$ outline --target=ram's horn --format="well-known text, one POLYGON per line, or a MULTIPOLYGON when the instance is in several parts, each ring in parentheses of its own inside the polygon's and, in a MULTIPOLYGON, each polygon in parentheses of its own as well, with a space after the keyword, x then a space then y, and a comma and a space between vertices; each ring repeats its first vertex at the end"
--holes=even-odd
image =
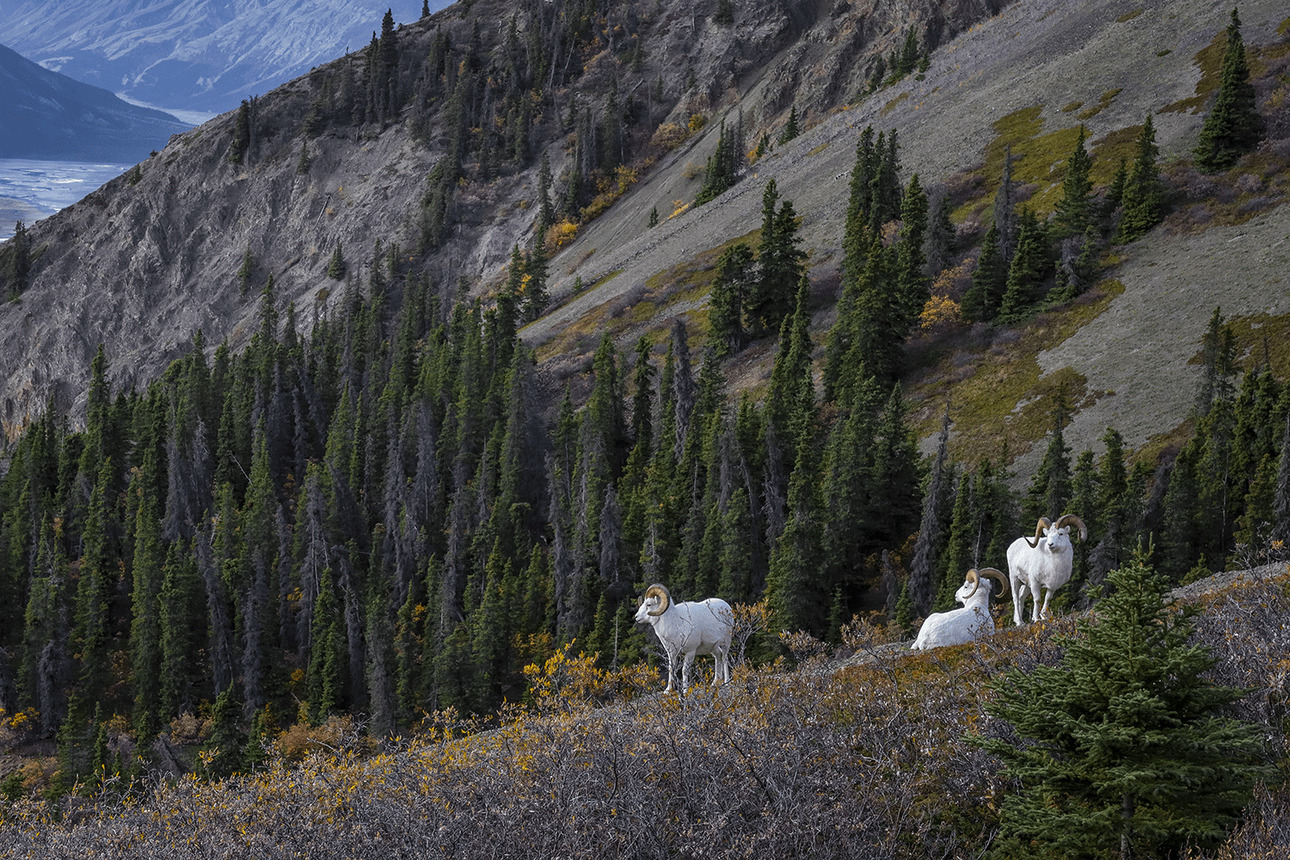
POLYGON ((974 569, 968 571, 965 581, 973 583, 973 589, 965 598, 969 598, 973 596, 980 587, 980 580, 978 576, 978 572, 974 569))
POLYGON ((656 611, 647 611, 647 615, 654 617, 661 615, 669 608, 671 602, 669 590, 661 584, 653 584, 645 591, 645 598, 647 599, 652 596, 659 599, 660 605, 656 611))
POLYGON ((976 571, 978 577, 984 576, 985 577, 995 579, 1000 583, 1000 589, 997 595, 1000 599, 1006 599, 1009 595, 1009 583, 1006 577, 998 570, 994 568, 983 568, 976 571))
POLYGON ((1038 521, 1036 531, 1033 539, 1028 537, 1025 539, 1031 548, 1035 548, 1038 544, 1040 539, 1043 535, 1043 531, 1052 525, 1050 521, 1045 517, 1040 517, 1038 521))
POLYGON ((1057 521, 1055 525, 1059 528, 1068 526, 1073 523, 1079 527, 1079 536, 1081 540, 1087 540, 1087 528, 1083 521, 1077 516, 1073 514, 1067 514, 1061 516, 1057 521))

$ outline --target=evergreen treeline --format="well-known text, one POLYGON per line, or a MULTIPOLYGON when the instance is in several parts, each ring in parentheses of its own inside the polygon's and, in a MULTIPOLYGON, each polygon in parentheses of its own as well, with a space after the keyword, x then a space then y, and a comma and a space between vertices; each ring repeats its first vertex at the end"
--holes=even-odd
MULTIPOLYGON (((470 177, 485 180, 531 165, 552 135, 569 136, 568 156, 558 177, 547 176, 539 204, 544 215, 537 237, 558 218, 576 223, 588 217, 598 196, 616 187, 619 169, 628 167, 644 147, 659 118, 671 108, 678 93, 666 91, 661 77, 646 87, 638 13, 631 4, 580 0, 524 0, 503 20, 444 20, 427 33, 411 36, 396 28, 390 12, 356 62, 338 63, 309 75, 311 95, 301 123, 306 136, 404 122, 415 139, 444 153, 428 176, 420 214, 420 251, 440 248, 458 217, 454 201, 459 182, 470 177), (589 60, 604 52, 610 61, 597 64, 597 75, 608 69, 608 80, 599 79, 585 88, 575 86, 587 71, 589 60)), ((252 156, 257 125, 252 105, 242 105, 228 157, 236 163, 252 156)))

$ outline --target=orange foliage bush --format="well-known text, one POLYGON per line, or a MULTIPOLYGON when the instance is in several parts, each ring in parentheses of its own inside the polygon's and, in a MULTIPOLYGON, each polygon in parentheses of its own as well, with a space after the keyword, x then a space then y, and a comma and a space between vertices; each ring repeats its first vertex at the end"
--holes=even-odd
POLYGON ((545 242, 549 253, 573 241, 578 231, 578 225, 568 220, 561 220, 548 228, 545 237, 545 242))
POLYGON ((523 670, 534 706, 541 712, 581 709, 617 699, 632 699, 646 692, 653 692, 661 681, 654 670, 640 664, 620 668, 612 671, 600 669, 595 665, 598 655, 579 652, 576 657, 570 654, 576 642, 571 642, 554 652, 542 665, 530 664, 523 670))
POLYGON ((928 334, 943 330, 962 321, 959 303, 944 295, 933 295, 926 303, 919 317, 919 328, 922 333, 928 334))

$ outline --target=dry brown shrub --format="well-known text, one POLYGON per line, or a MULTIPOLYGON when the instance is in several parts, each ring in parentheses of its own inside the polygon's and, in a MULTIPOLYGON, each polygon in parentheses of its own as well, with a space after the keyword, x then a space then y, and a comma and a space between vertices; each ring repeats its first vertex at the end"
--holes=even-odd
MULTIPOLYGON (((85 857, 410 857, 855 858, 979 857, 987 850, 999 825, 998 805, 1012 786, 989 755, 962 740, 969 730, 1004 739, 1012 730, 983 712, 988 681, 1011 667, 1026 671, 1061 658, 1060 637, 1074 634, 1072 618, 1009 629, 971 645, 914 654, 878 648, 866 665, 812 672, 746 671, 724 688, 610 701, 603 706, 507 712, 487 732, 479 722, 439 713, 428 730, 409 743, 364 756, 350 749, 309 753, 298 764, 279 757, 262 772, 209 785, 187 778, 163 784, 142 804, 99 800, 58 822, 49 806, 25 799, 3 808, 0 843, 14 857, 80 860, 85 857)), ((1205 598, 1195 641, 1215 649, 1214 681, 1256 689, 1239 707, 1239 715, 1266 725, 1270 756, 1284 761, 1285 679, 1290 670, 1290 587, 1285 578, 1236 586, 1205 598)), ((1290 793, 1283 787, 1256 795, 1247 820, 1213 857, 1283 857, 1290 840, 1290 793)), ((562 679, 562 696, 586 674, 586 665, 543 672, 562 679)), ((851 629, 858 642, 882 634, 859 625, 851 629)))
POLYGON ((306 755, 319 750, 335 751, 355 746, 359 741, 352 716, 330 716, 322 725, 314 726, 306 722, 298 722, 282 732, 275 740, 274 745, 281 756, 290 761, 301 761, 306 755))
POLYGON ((691 133, 688 129, 676 123, 666 122, 659 125, 650 140, 650 145, 665 150, 671 150, 689 138, 691 133))
POLYGON ((203 743, 209 739, 213 726, 212 720, 207 717, 199 717, 190 712, 186 712, 171 720, 169 731, 170 740, 175 744, 186 745, 203 743))

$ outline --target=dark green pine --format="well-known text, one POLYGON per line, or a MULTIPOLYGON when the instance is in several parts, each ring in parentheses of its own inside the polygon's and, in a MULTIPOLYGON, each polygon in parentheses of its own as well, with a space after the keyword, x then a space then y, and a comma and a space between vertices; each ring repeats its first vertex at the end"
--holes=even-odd
POLYGON ((1092 185, 1090 176, 1092 163, 1085 146, 1085 130, 1081 125, 1076 145, 1067 161, 1062 187, 1062 195, 1055 207, 1054 219, 1055 225, 1055 239, 1083 235, 1090 222, 1090 196, 1092 185))
POLYGON ((1000 816, 1001 832, 995 849, 1003 856, 1082 858, 1171 856, 1188 844, 1203 848, 1217 844, 1238 818, 1256 783, 1270 775, 1261 761, 1262 741, 1254 726, 1223 715, 1225 708, 1245 695, 1243 690, 1215 685, 1203 677, 1216 662, 1206 647, 1189 643, 1200 607, 1189 606, 1176 611, 1166 600, 1167 581, 1139 557, 1107 576, 1110 594, 1097 604, 1097 615, 1078 620, 1075 635, 1057 640, 1064 653, 1059 664, 1008 672, 991 684, 995 698, 984 707, 1027 742, 975 735, 970 739, 1003 760, 1006 776, 1021 786, 1006 796, 1000 816))
POLYGON ((1213 107, 1205 119, 1195 150, 1196 164, 1203 172, 1214 173, 1229 168, 1244 154, 1252 150, 1264 136, 1265 124, 1257 109, 1255 92, 1250 77, 1237 9, 1233 8, 1227 31, 1226 47, 1221 70, 1220 83, 1213 107))
POLYGON ((1157 162, 1159 151, 1156 144, 1152 117, 1148 115, 1135 143, 1135 156, 1125 181, 1121 200, 1122 212, 1117 239, 1124 244, 1140 237, 1162 220, 1164 212, 1163 191, 1159 177, 1159 171, 1157 162))

